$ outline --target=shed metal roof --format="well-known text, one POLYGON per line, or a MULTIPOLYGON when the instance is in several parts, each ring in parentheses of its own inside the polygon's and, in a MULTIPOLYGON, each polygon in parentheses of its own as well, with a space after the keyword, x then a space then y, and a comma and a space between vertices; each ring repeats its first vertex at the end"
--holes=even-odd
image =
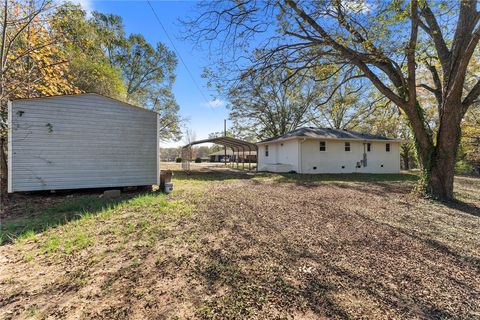
POLYGON ((105 95, 100 94, 91 92, 85 92, 87 93, 69 94, 63 94, 47 96, 43 96, 27 98, 20 98, 12 99, 11 101, 31 100, 52 99, 63 97, 87 96, 97 96, 108 100, 112 100, 127 106, 135 109, 140 110, 151 112, 157 114, 158 114, 158 112, 154 110, 149 109, 136 105, 120 100, 115 98, 109 97, 105 95))
POLYGON ((289 132, 282 135, 277 136, 260 141, 258 144, 277 141, 290 139, 295 138, 304 138, 327 139, 352 140, 363 140, 386 141, 400 141, 399 139, 389 138, 381 135, 377 135, 366 133, 355 132, 355 131, 326 128, 303 127, 289 132))

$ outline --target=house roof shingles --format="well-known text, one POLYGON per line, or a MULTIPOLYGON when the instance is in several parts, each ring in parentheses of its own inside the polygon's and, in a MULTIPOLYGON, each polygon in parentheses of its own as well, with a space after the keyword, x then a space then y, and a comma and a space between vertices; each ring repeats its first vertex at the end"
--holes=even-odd
POLYGON ((384 136, 380 135, 375 135, 366 133, 362 133, 348 130, 343 130, 337 129, 325 128, 303 127, 278 136, 266 139, 259 142, 260 143, 271 142, 279 140, 284 140, 292 138, 304 138, 332 139, 353 140, 373 140, 396 141, 399 139, 388 138, 384 136))

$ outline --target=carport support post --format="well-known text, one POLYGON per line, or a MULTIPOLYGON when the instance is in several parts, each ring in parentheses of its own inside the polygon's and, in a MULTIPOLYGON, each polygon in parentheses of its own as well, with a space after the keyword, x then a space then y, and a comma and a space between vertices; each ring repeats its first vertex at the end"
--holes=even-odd
POLYGON ((242 170, 246 169, 245 168, 245 148, 243 145, 242 150, 243 154, 242 163, 242 170))
MULTIPOLYGON (((227 163, 227 159, 226 161, 227 153, 227 147, 228 146, 224 145, 224 163, 226 167, 227 163)), ((224 137, 226 137, 226 119, 224 119, 224 137)))

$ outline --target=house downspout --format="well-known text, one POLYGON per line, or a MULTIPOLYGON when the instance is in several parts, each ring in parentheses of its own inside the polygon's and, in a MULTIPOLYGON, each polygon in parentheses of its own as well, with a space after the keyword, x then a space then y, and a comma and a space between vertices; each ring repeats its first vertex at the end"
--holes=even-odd
POLYGON ((368 143, 370 143, 366 140, 364 140, 363 147, 364 147, 363 150, 363 154, 362 165, 363 167, 367 167, 367 153, 368 143))
POLYGON ((306 140, 306 138, 302 138, 304 139, 300 140, 299 147, 299 158, 298 156, 299 162, 299 173, 303 173, 303 169, 302 154, 302 145, 306 140))

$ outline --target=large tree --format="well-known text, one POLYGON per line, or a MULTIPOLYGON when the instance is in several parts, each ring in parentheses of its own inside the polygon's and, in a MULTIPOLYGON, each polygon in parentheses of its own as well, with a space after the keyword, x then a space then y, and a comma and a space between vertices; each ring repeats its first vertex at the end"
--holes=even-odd
POLYGON ((330 0, 317 1, 297 0, 269 0, 263 1, 244 0, 240 1, 210 2, 201 5, 202 14, 191 23, 193 36, 202 40, 223 38, 222 48, 237 48, 237 57, 243 55, 252 45, 261 48, 250 55, 250 62, 259 67, 282 64, 290 69, 303 70, 327 63, 337 65, 339 69, 353 65, 359 76, 369 80, 377 90, 396 105, 407 118, 415 139, 418 157, 423 169, 425 190, 435 198, 452 199, 455 160, 461 133, 460 126, 463 116, 480 94, 480 81, 477 76, 471 81, 467 73, 471 60, 480 39, 480 28, 478 24, 480 17, 476 0, 451 1, 410 0, 384 1, 352 1, 330 0), (428 90, 435 99, 438 128, 431 128, 424 118, 424 102, 416 92, 419 86, 428 90), (416 75, 423 70, 429 73, 428 81, 424 82, 416 75), (265 41, 257 41, 260 32, 265 37, 265 41))
POLYGON ((7 101, 18 98, 28 98, 49 95, 67 94, 79 92, 77 87, 71 82, 68 76, 68 61, 63 51, 59 49, 59 44, 67 40, 61 35, 50 28, 52 7, 52 1, 45 0, 39 1, 4 0, 0 8, 0 117, 0 187, 2 192, 6 182, 7 164, 6 160, 7 148, 6 142, 8 129, 7 116, 7 101))
POLYGON ((57 7, 53 16, 52 29, 58 33, 63 35, 68 41, 63 42, 60 46, 67 57, 70 64, 68 72, 72 83, 84 92, 92 92, 122 100, 126 100, 126 87, 123 81, 120 68, 111 63, 108 53, 107 46, 114 42, 119 47, 122 43, 116 42, 117 36, 117 26, 111 28, 116 31, 111 31, 101 21, 102 13, 93 12, 93 18, 87 18, 87 12, 78 5, 67 2, 57 7))
POLYGON ((476 172, 480 175, 480 104, 476 104, 467 114, 462 125, 462 138, 461 142, 465 155, 466 160, 471 164, 476 172))
POLYGON ((177 59, 175 53, 167 48, 164 44, 158 42, 155 47, 148 43, 142 35, 137 34, 128 36, 127 44, 112 58, 120 67, 126 87, 127 101, 145 106, 156 111, 160 114, 160 125, 161 129, 160 134, 162 140, 178 140, 181 135, 180 125, 182 121, 178 115, 179 107, 175 100, 172 88, 175 78, 175 69, 177 65, 177 59))
POLYGON ((372 128, 372 124, 376 125, 382 117, 392 112, 389 101, 377 93, 373 91, 369 84, 359 83, 352 83, 342 85, 337 89, 327 86, 322 86, 322 91, 314 92, 324 100, 315 105, 311 113, 311 120, 314 125, 322 127, 328 127, 336 129, 357 130, 372 128), (369 126, 365 126, 368 122, 369 126))
POLYGON ((124 30, 121 17, 94 11, 89 18, 86 12, 80 6, 69 3, 65 3, 58 8, 55 14, 54 27, 72 41, 64 44, 64 49, 67 53, 70 61, 70 72, 72 80, 76 86, 86 92, 94 92, 122 100, 157 111, 160 115, 160 136, 162 140, 178 140, 181 135, 180 124, 181 120, 178 115, 179 109, 172 91, 172 86, 175 79, 175 70, 177 63, 175 54, 160 42, 155 47, 148 43, 142 35, 137 34, 127 36, 124 30))
POLYGON ((317 104, 319 93, 315 82, 301 77, 290 77, 288 72, 278 70, 272 73, 257 74, 253 72, 248 72, 242 76, 240 81, 228 89, 230 116, 235 128, 249 133, 259 139, 280 135, 298 128, 310 123, 310 110, 317 104))

